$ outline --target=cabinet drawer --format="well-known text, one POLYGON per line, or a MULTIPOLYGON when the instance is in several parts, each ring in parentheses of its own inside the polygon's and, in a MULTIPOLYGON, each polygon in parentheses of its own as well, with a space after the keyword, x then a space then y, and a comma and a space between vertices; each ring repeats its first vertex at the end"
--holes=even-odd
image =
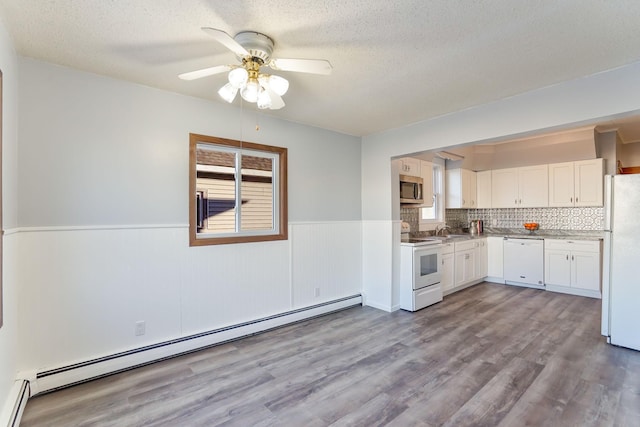
POLYGON ((578 251, 587 252, 599 252, 600 248, 600 241, 574 240, 545 239, 545 249, 554 250, 578 251))
POLYGON ((474 239, 472 240, 468 240, 460 242, 455 242, 455 250, 456 252, 474 249, 479 246, 479 240, 474 239))
POLYGON ((449 254, 454 252, 454 243, 453 243, 449 242, 451 243, 446 243, 442 244, 442 254, 449 254))
POLYGON ((442 289, 440 283, 426 288, 420 289, 413 291, 412 306, 413 311, 415 311, 442 301, 443 299, 442 289))

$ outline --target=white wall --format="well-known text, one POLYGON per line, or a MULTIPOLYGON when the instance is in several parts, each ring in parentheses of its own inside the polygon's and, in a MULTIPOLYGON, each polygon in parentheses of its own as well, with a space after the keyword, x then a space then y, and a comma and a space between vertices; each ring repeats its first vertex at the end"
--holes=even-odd
POLYGON ((620 149, 618 153, 618 158, 622 163, 623 167, 631 167, 640 166, 640 143, 636 142, 635 143, 619 144, 620 149))
POLYGON ((20 370, 42 370, 241 322, 360 293, 361 287, 360 138, 256 115, 256 111, 245 107, 242 130, 240 109, 229 105, 192 98, 27 59, 20 59, 20 83, 19 236, 22 297, 20 301, 20 370), (290 240, 273 242, 200 247, 188 247, 188 136, 191 132, 288 147, 290 240), (134 322, 146 320, 146 335, 134 337, 134 322))
POLYGON ((393 221, 398 220, 391 195, 391 158, 425 150, 448 147, 480 141, 493 141, 520 136, 532 135, 542 130, 546 132, 596 123, 600 119, 609 118, 640 110, 640 63, 635 63, 627 66, 545 88, 401 128, 365 137, 362 143, 362 214, 364 223, 375 221, 376 227, 363 228, 363 241, 376 241, 378 246, 366 245, 363 251, 363 262, 366 266, 363 275, 364 292, 368 302, 375 306, 393 309, 393 297, 398 281, 391 281, 398 266, 388 254, 391 248, 398 250, 399 242, 392 238, 393 221))
MULTIPOLYGON (((17 141, 18 73, 16 56, 10 39, 2 23, 0 26, 0 69, 3 73, 2 116, 2 176, 3 222, 2 227, 6 230, 15 227, 17 223, 17 141)), ((3 292, 4 324, 0 330, 0 412, 4 406, 16 376, 18 354, 17 349, 18 319, 17 309, 19 288, 16 273, 16 244, 15 236, 8 234, 3 237, 3 292)))

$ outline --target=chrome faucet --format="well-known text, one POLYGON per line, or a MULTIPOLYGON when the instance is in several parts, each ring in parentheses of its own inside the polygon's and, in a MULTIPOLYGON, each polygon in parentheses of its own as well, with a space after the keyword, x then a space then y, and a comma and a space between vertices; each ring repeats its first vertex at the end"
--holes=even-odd
POLYGON ((441 227, 443 228, 439 228, 439 225, 436 226, 435 230, 435 234, 437 237, 439 233, 444 231, 445 229, 449 229, 451 228, 447 225, 445 224, 441 227))

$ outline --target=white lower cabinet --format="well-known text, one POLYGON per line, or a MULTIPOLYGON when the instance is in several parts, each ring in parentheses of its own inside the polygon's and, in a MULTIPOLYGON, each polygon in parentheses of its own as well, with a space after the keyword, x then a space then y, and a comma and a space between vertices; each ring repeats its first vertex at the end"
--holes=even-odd
POLYGON ((476 253, 474 249, 468 249, 470 250, 456 251, 455 254, 455 287, 463 285, 475 279, 475 263, 476 265, 475 257, 476 253))
POLYGON ((463 289, 471 285, 481 282, 486 275, 487 271, 487 245, 485 237, 457 242, 453 243, 453 252, 450 248, 443 250, 442 261, 443 272, 442 285, 444 295, 463 289))
POLYGON ((444 295, 447 291, 451 291, 454 287, 455 279, 454 272, 455 274, 454 263, 454 247, 453 243, 444 244, 441 261, 441 286, 444 295))
POLYGON ((486 280, 495 283, 504 283, 504 256, 503 247, 504 237, 487 237, 487 249, 488 255, 486 280))
POLYGON ((545 284, 547 290, 597 298, 601 298, 601 241, 580 241, 545 239, 545 284))
POLYGON ((477 246, 476 253, 476 279, 482 279, 487 277, 488 265, 488 254, 487 239, 483 238, 484 239, 477 239, 476 242, 477 246))

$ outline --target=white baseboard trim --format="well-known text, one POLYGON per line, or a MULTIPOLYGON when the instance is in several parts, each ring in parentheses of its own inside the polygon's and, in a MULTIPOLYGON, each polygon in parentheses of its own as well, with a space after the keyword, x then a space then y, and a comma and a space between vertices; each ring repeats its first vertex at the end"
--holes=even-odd
POLYGON ((37 372, 35 380, 30 383, 31 389, 31 396, 52 391, 127 370, 162 360, 260 333, 285 325, 305 320, 362 304, 362 298, 360 294, 312 306, 286 312, 276 315, 169 341, 66 366, 37 372))
POLYGON ((0 426, 15 427, 19 427, 24 409, 30 395, 30 391, 29 382, 25 380, 17 380, 11 389, 8 397, 0 416, 0 426))
POLYGON ((364 305, 372 307, 376 309, 382 310, 387 312, 391 312, 395 311, 399 309, 399 305, 394 311, 394 307, 384 304, 380 304, 373 301, 367 299, 365 304, 364 305))
POLYGON ((549 291, 568 294, 593 298, 600 299, 603 297, 599 291, 595 291, 570 287, 554 285, 546 285, 546 290, 549 291))
POLYGON ((504 278, 500 277, 495 277, 489 276, 485 278, 484 277, 484 281, 494 283, 501 284, 505 284, 505 282, 504 278))
POLYGON ((467 284, 460 285, 451 289, 444 291, 443 292, 443 296, 446 296, 457 292, 465 289, 483 282, 486 279, 478 279, 471 282, 465 283, 467 284))

